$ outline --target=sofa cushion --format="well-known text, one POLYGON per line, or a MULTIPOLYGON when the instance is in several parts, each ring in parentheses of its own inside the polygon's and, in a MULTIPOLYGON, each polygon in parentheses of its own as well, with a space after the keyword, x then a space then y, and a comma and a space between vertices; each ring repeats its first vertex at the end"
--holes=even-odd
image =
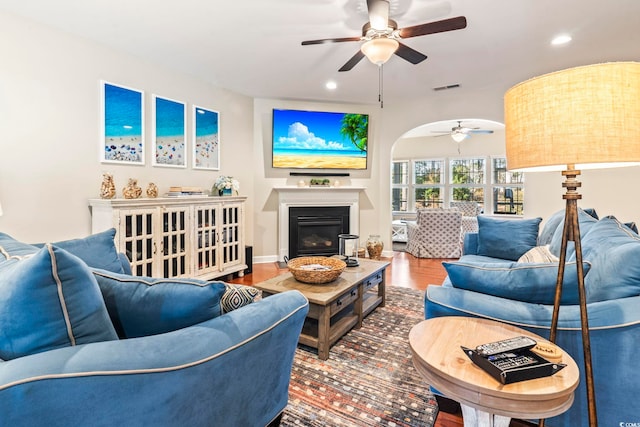
POLYGON ((500 219, 483 216, 478 216, 478 255, 480 255, 516 261, 525 253, 537 245, 537 241, 539 226, 541 218, 511 220, 500 219))
MULTIPOLYGON (((595 215, 595 211, 591 209, 592 214, 585 210, 578 208, 578 220, 581 239, 587 235, 592 226, 596 224, 598 220, 595 215)), ((563 216, 563 221, 556 229, 549 244, 549 246, 551 253, 558 257, 560 256, 561 246, 564 229, 564 213, 563 216)), ((575 247, 573 241, 568 241, 567 246, 567 259, 571 258, 575 252, 575 247)))
POLYGON ((96 281, 85 263, 77 257, 62 249, 48 244, 27 256, 12 255, 10 259, 0 263, 0 359, 9 360, 32 354, 74 345, 118 339, 111 323, 96 281))
POLYGON ((242 307, 258 300, 261 296, 261 291, 254 287, 234 284, 228 283, 224 283, 225 287, 225 291, 221 298, 221 307, 223 313, 227 313, 242 307))
POLYGON ((116 228, 111 229, 82 238, 63 241, 53 243, 53 245, 66 250, 82 259, 89 267, 107 270, 118 273, 124 273, 121 261, 118 254, 115 244, 114 239, 116 232, 116 228))
POLYGON ((145 277, 138 277, 115 273, 95 268, 93 271, 105 301, 108 312, 119 336, 126 338, 131 338, 163 333, 187 327, 218 316, 222 314, 221 298, 226 289, 224 283, 219 281, 206 281, 194 279, 164 279, 145 277))
POLYGON ((582 245, 583 259, 592 263, 592 269, 585 279, 587 302, 601 301, 640 295, 640 243, 640 237, 623 224, 614 218, 603 218, 591 227, 590 231, 581 241, 582 245))
MULTIPOLYGON (((558 263, 536 263, 528 264, 511 262, 507 263, 467 263, 459 262, 443 262, 453 287, 515 300, 543 304, 554 304, 555 290, 558 271, 558 263)), ((578 304, 577 273, 576 262, 571 262, 565 266, 563 285, 563 291, 561 300, 563 304, 578 304)), ((588 262, 582 262, 585 276, 591 267, 588 262)))
POLYGON ((537 246, 531 249, 524 254, 518 259, 517 263, 558 263, 559 258, 554 255, 550 252, 549 245, 543 246, 537 246))

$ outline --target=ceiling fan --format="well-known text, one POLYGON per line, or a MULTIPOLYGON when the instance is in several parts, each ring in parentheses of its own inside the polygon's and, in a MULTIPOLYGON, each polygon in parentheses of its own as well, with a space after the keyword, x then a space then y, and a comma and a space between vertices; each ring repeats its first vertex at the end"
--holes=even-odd
POLYGON ((367 0, 367 5, 369 20, 362 28, 362 36, 358 37, 331 38, 325 39, 303 41, 302 46, 306 45, 358 41, 365 41, 359 51, 338 70, 342 72, 350 70, 366 56, 374 64, 381 65, 387 61, 394 53, 412 64, 417 64, 425 60, 427 56, 415 50, 400 42, 402 39, 466 28, 466 18, 462 16, 398 29, 398 23, 389 18, 390 0, 367 0))
POLYGON ((457 121, 457 126, 452 127, 450 131, 432 131, 432 133, 449 134, 455 142, 459 142, 458 143, 467 138, 472 134, 491 134, 495 131, 487 129, 482 129, 478 127, 473 128, 462 126, 462 121, 457 121))

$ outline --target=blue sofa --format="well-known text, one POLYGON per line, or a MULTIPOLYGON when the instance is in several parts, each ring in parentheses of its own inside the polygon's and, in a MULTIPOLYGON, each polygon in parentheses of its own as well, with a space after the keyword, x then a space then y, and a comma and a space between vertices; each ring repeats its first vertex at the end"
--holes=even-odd
MULTIPOLYGON (((548 218, 539 234, 540 219, 512 220, 479 217, 479 231, 465 236, 463 256, 456 262, 444 263, 448 275, 442 285, 429 285, 425 294, 425 317, 456 316, 472 316, 496 320, 524 328, 548 339, 552 314, 557 266, 563 228, 564 210, 548 218)), ((640 370, 637 366, 638 344, 640 340, 640 239, 633 224, 624 224, 612 217, 599 219, 593 210, 579 210, 579 218, 584 266, 598 422, 602 426, 634 425, 640 422, 640 407, 636 398, 640 393, 640 370)), ((565 275, 556 342, 574 358, 581 370, 581 380, 572 406, 566 413, 546 420, 546 425, 554 427, 564 426, 569 427, 588 425, 587 401, 585 387, 574 247, 571 241, 567 253, 567 271, 565 275)))
POLYGON ((298 338, 308 310, 308 300, 298 291, 286 292, 257 301, 255 288, 189 279, 169 280, 129 276, 128 262, 114 250, 113 229, 87 238, 42 245, 28 245, 0 232, 0 426, 212 426, 216 425, 245 426, 276 425, 288 401, 289 378, 298 338))

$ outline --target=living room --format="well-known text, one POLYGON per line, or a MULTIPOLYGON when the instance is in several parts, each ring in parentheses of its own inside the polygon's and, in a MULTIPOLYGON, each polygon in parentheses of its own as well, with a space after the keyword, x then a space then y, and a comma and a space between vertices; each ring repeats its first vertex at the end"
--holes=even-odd
MULTIPOLYGON (((612 61, 636 61, 640 35, 633 20, 640 12, 640 4, 631 0, 617 0, 605 6, 599 1, 574 1, 558 6, 553 2, 526 2, 526 6, 514 6, 498 0, 481 6, 470 1, 424 2, 426 6, 449 5, 435 19, 430 12, 421 16, 415 4, 415 23, 461 15, 467 15, 469 35, 449 43, 445 37, 435 47, 423 46, 430 58, 414 72, 438 74, 438 81, 446 85, 470 74, 469 69, 480 75, 493 74, 492 79, 462 81, 461 88, 438 92, 432 90, 433 85, 416 90, 418 94, 404 99, 392 90, 399 83, 414 86, 413 80, 403 80, 394 73, 393 63, 384 67, 384 105, 378 102, 379 84, 377 67, 363 60, 353 71, 349 83, 359 96, 349 100, 343 94, 305 93, 304 88, 324 83, 299 74, 298 78, 280 77, 291 85, 293 92, 275 96, 266 82, 264 91, 245 92, 241 84, 232 88, 205 79, 207 67, 187 69, 186 59, 175 53, 169 66, 160 47, 156 52, 136 47, 117 23, 98 20, 99 8, 86 17, 86 24, 115 28, 110 45, 40 21, 45 19, 33 10, 21 10, 17 1, 0 1, 1 50, 4 64, 0 70, 0 110, 3 154, 0 158, 0 230, 25 242, 57 241, 91 234, 89 199, 98 199, 103 173, 113 174, 118 198, 130 178, 135 178, 143 189, 153 181, 163 195, 172 186, 194 186, 209 190, 218 176, 231 175, 240 183, 239 195, 246 196, 245 242, 253 248, 253 263, 270 263, 281 259, 278 243, 278 188, 295 187, 301 178, 271 167, 271 124, 273 108, 364 113, 370 115, 369 167, 339 178, 342 187, 360 188, 359 235, 379 234, 383 239, 386 255, 391 253, 391 165, 394 147, 406 132, 428 123, 467 118, 479 118, 504 123, 503 99, 506 89, 533 76, 573 66, 612 61), (150 136, 152 94, 215 110, 221 116, 221 153, 219 170, 195 170, 189 162, 183 169, 153 166, 150 151, 143 166, 100 162, 101 84, 105 81, 144 91, 146 129, 150 136), (473 26, 488 15, 479 9, 495 10, 514 33, 525 35, 503 43, 524 44, 527 29, 537 32, 551 13, 555 20, 571 19, 571 25, 542 26, 550 32, 538 41, 542 49, 531 55, 526 49, 514 57, 503 56, 496 45, 480 41, 488 26, 473 26), (489 59, 482 64, 459 62, 449 65, 437 53, 458 51, 458 45, 472 42, 489 59), (547 41, 558 31, 576 30, 574 43, 581 47, 575 54, 571 44, 556 50, 547 41), (510 62, 518 62, 517 70, 511 74, 510 62), (549 12, 558 7, 563 13, 549 12)), ((637 180, 639 167, 582 171, 581 206, 595 208, 601 216, 614 215, 624 222, 636 221, 639 204, 626 187, 637 180)), ((562 177, 556 172, 528 174, 525 183, 525 218, 547 217, 564 207, 562 177)), ((309 69, 328 61, 337 76, 337 68, 353 53, 354 45, 337 55, 304 47, 309 69)), ((242 74, 260 73, 267 63, 287 63, 286 59, 253 44, 254 63, 242 68, 242 74)), ((346 27, 333 34, 307 18, 314 31, 306 30, 295 36, 297 49, 302 39, 341 35, 346 27)), ((280 23, 271 22, 263 33, 299 26, 279 16, 280 23)), ((233 57, 212 56, 220 68, 234 68, 233 57)), ((226 5, 231 21, 240 21, 242 7, 226 5)), ((54 6, 69 16, 75 14, 73 1, 54 6)), ((155 12, 155 2, 141 8, 139 20, 155 12)), ((156 19, 173 25, 168 13, 161 13, 156 19)), ((172 44, 191 43, 176 33, 172 44)), ((477 145, 471 152, 492 155, 505 153, 484 153, 477 145)), ((250 36, 260 38, 260 31, 254 29, 250 36)), ((47 7, 43 1, 41 12, 46 15, 47 7)), ((456 148, 452 143, 450 153, 455 156, 456 148)), ((332 2, 321 2, 324 9, 332 2)))

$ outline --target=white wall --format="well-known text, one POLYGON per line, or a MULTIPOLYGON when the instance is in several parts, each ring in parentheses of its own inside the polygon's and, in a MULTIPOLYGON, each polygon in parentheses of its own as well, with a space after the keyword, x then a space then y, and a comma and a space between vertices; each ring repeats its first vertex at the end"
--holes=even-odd
MULTIPOLYGON (((83 236, 90 233, 90 214, 87 199, 98 197, 103 172, 113 173, 119 198, 129 178, 136 178, 143 189, 152 181, 158 185, 161 195, 174 185, 199 186, 209 189, 219 174, 232 175, 241 182, 241 194, 252 195, 254 171, 248 166, 256 163, 251 154, 253 130, 253 99, 217 88, 184 74, 177 73, 88 41, 15 17, 0 13, 0 56, 2 63, 0 70, 0 200, 5 215, 0 218, 0 230, 24 241, 50 241, 83 236), (207 107, 220 112, 221 152, 221 171, 165 168, 151 166, 151 94, 156 94, 187 103, 189 139, 191 130, 191 104, 207 107), (100 113, 100 79, 145 91, 146 166, 103 164, 99 163, 100 113)), ((253 224, 248 220, 247 236, 250 244, 253 236, 253 224)), ((249 211, 253 211, 253 197, 248 197, 249 211)))

